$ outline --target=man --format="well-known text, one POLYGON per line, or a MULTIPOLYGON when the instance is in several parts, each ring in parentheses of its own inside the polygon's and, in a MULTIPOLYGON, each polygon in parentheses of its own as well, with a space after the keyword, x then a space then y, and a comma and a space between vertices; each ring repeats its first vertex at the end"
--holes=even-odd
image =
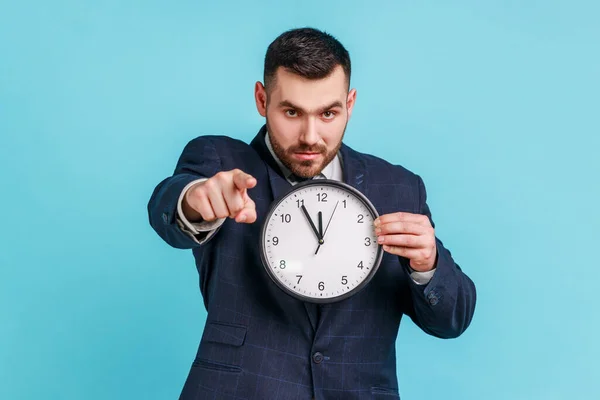
POLYGON ((456 338, 469 326, 474 312, 476 296, 474 283, 463 273, 441 241, 436 238, 423 182, 418 175, 373 156, 356 152, 341 142, 356 99, 356 89, 349 90, 351 67, 348 52, 334 37, 313 29, 298 29, 283 33, 269 46, 265 59, 264 82, 255 84, 256 107, 266 122, 250 145, 225 136, 201 136, 189 142, 178 161, 174 174, 156 187, 148 206, 151 226, 172 247, 193 249, 205 306, 208 314, 199 348, 181 395, 181 399, 399 399, 396 371, 395 342, 402 314, 407 314, 425 333, 442 338, 456 338), (307 178, 340 180, 356 188, 369 198, 380 214, 373 226, 385 252, 379 269, 369 284, 357 294, 338 303, 319 305, 303 302, 286 294, 271 281, 261 263, 259 241, 261 226, 272 202, 298 182, 307 178))

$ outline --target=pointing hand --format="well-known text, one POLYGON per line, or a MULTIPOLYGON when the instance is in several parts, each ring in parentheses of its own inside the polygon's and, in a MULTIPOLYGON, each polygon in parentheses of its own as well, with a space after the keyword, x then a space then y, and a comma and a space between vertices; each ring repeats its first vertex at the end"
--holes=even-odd
POLYGON ((213 221, 220 218, 231 217, 237 222, 252 223, 257 219, 255 202, 248 196, 247 189, 253 188, 257 182, 255 178, 238 169, 220 172, 207 180, 192 186, 185 194, 182 206, 184 214, 189 221, 213 221))

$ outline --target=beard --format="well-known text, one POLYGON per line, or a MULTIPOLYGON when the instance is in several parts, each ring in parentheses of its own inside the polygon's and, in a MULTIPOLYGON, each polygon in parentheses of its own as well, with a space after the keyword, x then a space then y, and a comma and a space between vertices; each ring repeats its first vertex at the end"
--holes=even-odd
POLYGON ((300 143, 292 146, 286 149, 276 139, 267 117, 266 121, 267 129, 269 133, 269 137, 273 150, 281 162, 285 166, 295 175, 304 178, 311 178, 321 173, 324 168, 333 160, 340 149, 347 125, 347 120, 340 140, 336 145, 334 149, 328 152, 326 145, 314 145, 312 146, 300 143), (322 161, 308 160, 298 161, 293 158, 293 154, 299 152, 305 152, 318 153, 323 156, 322 161))

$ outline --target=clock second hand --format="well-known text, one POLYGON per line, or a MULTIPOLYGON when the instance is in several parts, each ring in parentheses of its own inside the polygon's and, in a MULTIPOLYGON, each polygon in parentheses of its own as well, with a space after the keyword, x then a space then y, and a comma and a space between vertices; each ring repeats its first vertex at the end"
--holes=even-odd
MULTIPOLYGON (((319 244, 315 252, 315 256, 317 254, 323 241, 323 239, 327 231, 339 203, 339 199, 335 206, 330 218, 325 229, 325 230, 322 235, 322 239, 319 244)), ((320 218, 320 215, 319 216, 320 218)))

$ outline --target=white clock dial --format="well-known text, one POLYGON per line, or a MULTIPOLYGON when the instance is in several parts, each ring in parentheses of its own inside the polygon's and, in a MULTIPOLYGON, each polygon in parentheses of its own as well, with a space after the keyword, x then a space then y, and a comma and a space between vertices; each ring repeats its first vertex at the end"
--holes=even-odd
POLYGON ((367 284, 380 264, 383 249, 377 243, 373 222, 378 215, 371 203, 360 192, 349 186, 339 182, 327 180, 314 180, 298 185, 273 206, 264 224, 261 238, 263 262, 272 279, 285 291, 305 301, 324 302, 338 301, 355 293, 367 284))

